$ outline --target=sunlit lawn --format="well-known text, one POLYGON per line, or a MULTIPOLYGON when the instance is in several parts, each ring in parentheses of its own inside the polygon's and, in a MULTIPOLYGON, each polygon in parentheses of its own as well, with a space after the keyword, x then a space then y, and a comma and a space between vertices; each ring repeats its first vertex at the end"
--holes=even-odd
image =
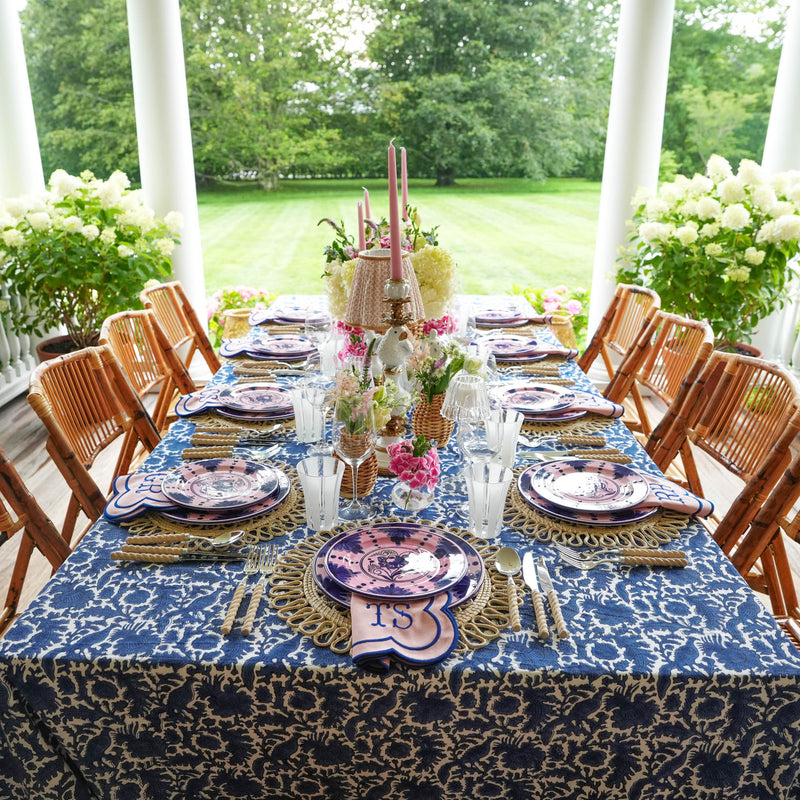
MULTIPOLYGON (((419 209, 423 230, 437 225, 440 244, 451 250, 458 261, 463 291, 471 293, 506 292, 513 284, 544 286, 559 285, 590 286, 601 184, 575 179, 555 179, 539 185, 520 179, 476 179, 459 181, 455 188, 437 188, 428 180, 411 180, 409 189, 410 203, 419 209)), ((329 225, 316 225, 325 216, 344 222, 348 233, 356 233, 357 203, 363 194, 360 181, 296 181, 283 183, 277 193, 264 193, 250 186, 201 191, 199 198, 201 231, 207 292, 211 292, 225 285, 242 284, 276 292, 321 292, 324 265, 323 247, 334 237, 329 225)), ((364 181, 370 193, 373 216, 388 216, 385 181, 364 181)))

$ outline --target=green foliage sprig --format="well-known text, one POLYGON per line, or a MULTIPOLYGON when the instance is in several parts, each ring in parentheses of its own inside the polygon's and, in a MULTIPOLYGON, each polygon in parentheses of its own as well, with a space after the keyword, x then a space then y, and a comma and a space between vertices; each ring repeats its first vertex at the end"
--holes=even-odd
POLYGON ((26 300, 24 307, 9 318, 16 333, 42 335, 63 325, 77 348, 95 344, 103 321, 109 315, 138 305, 139 293, 148 279, 168 277, 171 272, 171 255, 179 239, 177 232, 182 224, 181 214, 170 212, 162 221, 142 203, 140 190, 130 191, 128 177, 118 170, 105 182, 87 171, 78 178, 58 169, 50 178, 48 191, 36 199, 23 198, 0 201, 0 278, 26 300))
POLYGON ((274 300, 276 295, 263 290, 244 286, 228 286, 217 291, 207 298, 207 308, 209 335, 213 345, 217 348, 222 344, 224 325, 224 312, 229 309, 248 308, 265 308, 274 300))
POLYGON ((510 293, 524 296, 539 313, 548 314, 564 314, 570 316, 578 345, 582 348, 585 344, 589 310, 590 292, 582 287, 569 287, 562 285, 551 288, 541 288, 532 286, 524 287, 513 285, 510 293))

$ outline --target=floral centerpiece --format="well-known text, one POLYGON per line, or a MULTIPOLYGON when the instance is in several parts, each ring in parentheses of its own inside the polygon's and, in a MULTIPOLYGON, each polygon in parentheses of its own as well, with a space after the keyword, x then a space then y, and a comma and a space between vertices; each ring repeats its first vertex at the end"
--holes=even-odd
POLYGON ((228 286, 218 290, 206 299, 209 335, 214 346, 218 348, 222 343, 224 327, 224 312, 231 309, 246 309, 265 308, 275 299, 275 295, 262 290, 245 286, 228 286))
POLYGON ((437 448, 422 435, 410 440, 391 444, 387 448, 389 459, 389 470, 399 478, 400 482, 393 492, 394 500, 405 509, 417 510, 429 504, 440 475, 440 462, 437 448))
MULTIPOLYGON (((439 245, 435 227, 427 231, 422 231, 418 209, 408 206, 409 218, 401 220, 403 227, 401 241, 402 249, 409 254, 417 279, 427 318, 441 317, 452 303, 458 288, 456 263, 451 253, 439 245)), ((344 224, 327 218, 319 221, 328 223, 335 231, 333 242, 325 247, 326 267, 322 275, 332 314, 341 319, 345 316, 349 291, 352 283, 358 252, 358 248, 352 236, 346 232, 344 224)), ((365 221, 366 249, 389 248, 389 222, 382 218, 379 222, 365 221)))
POLYGON ((578 346, 582 347, 585 342, 586 332, 588 324, 588 316, 590 293, 582 287, 568 287, 562 284, 551 288, 528 287, 512 286, 511 294, 524 296, 537 311, 546 314, 552 314, 563 315, 571 319, 573 329, 578 346))
POLYGON ((9 318, 17 333, 42 335, 64 325, 75 348, 96 344, 103 320, 111 314, 137 306, 139 293, 148 279, 168 277, 171 272, 171 258, 182 222, 181 214, 172 211, 162 220, 143 204, 141 190, 130 190, 127 176, 117 170, 106 180, 97 179, 91 172, 84 172, 78 177, 59 169, 51 175, 48 190, 41 196, 0 201, 0 279, 28 302, 9 318))
POLYGON ((696 174, 692 179, 679 175, 673 182, 663 184, 656 196, 635 198, 630 250, 620 257, 619 282, 639 283, 654 289, 661 297, 662 307, 694 319, 707 319, 716 335, 718 348, 749 340, 761 320, 784 305, 789 281, 798 274, 791 260, 797 255, 800 232, 800 173, 780 173, 767 180, 757 162, 742 160, 735 175, 727 160, 716 154, 709 159, 705 175, 696 174))

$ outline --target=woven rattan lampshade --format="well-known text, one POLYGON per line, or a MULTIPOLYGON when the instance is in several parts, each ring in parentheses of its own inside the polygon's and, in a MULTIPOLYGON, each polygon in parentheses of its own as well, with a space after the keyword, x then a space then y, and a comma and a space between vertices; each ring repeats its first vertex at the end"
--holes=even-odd
MULTIPOLYGON (((349 294, 345 320, 349 324, 382 333, 389 327, 383 318, 389 308, 384 301, 385 295, 385 283, 391 277, 390 250, 384 247, 361 251, 359 254, 349 294)), ((408 255, 404 254, 402 259, 403 277, 410 287, 409 302, 405 307, 405 312, 411 316, 413 321, 425 319, 422 299, 414 270, 408 255)))

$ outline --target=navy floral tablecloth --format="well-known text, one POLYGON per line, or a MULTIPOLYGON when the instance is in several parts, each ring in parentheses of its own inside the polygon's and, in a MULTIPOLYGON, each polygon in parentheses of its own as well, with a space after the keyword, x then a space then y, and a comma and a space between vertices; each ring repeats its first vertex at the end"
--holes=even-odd
MULTIPOLYGON (((548 556, 571 637, 539 641, 529 597, 522 608, 522 632, 507 632, 484 649, 455 654, 436 666, 374 675, 291 631, 264 601, 250 637, 218 632, 242 565, 122 565, 108 558, 126 536, 123 529, 100 521, 0 643, 0 798, 142 800, 246 798, 347 798, 417 800, 484 798, 695 800, 797 797, 800 766, 800 656, 700 525, 690 522, 675 545, 689 554, 689 566, 681 570, 599 568, 586 573, 558 563, 551 548, 504 527, 501 541, 548 556)), ((144 466, 149 472, 175 465, 195 426, 182 420, 144 466)), ((650 463, 618 420, 605 437, 645 468, 650 463)), ((453 523, 455 505, 464 498, 440 496, 422 515, 453 523)), ((379 478, 373 497, 391 514, 391 479, 379 478)), ((281 456, 294 463, 305 454, 306 445, 289 445, 281 456)), ((277 543, 286 550, 306 532, 290 529, 277 543)), ((590 385, 573 364, 567 369, 582 388, 590 385)), ((452 470, 455 442, 442 455, 452 470)), ((217 380, 231 380, 230 364, 217 380)))

